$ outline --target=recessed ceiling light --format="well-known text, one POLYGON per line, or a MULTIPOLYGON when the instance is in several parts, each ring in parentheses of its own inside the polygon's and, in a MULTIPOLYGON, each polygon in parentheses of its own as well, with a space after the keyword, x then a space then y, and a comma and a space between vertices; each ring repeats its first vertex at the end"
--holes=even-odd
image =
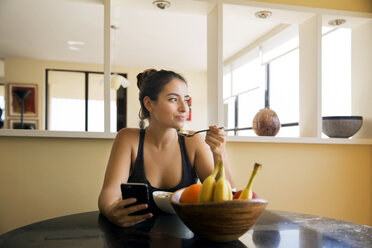
POLYGON ((272 12, 270 11, 259 11, 255 13, 255 15, 256 17, 261 19, 265 19, 271 16, 272 14, 272 12))
POLYGON ((71 40, 67 41, 67 42, 69 46, 75 46, 77 45, 80 46, 78 45, 83 46, 86 44, 84 42, 78 41, 72 41, 71 40))
POLYGON ((153 6, 158 7, 160 9, 164 9, 170 7, 171 3, 169 1, 163 0, 156 0, 152 2, 153 6))
POLYGON ((79 51, 80 49, 80 48, 72 46, 69 46, 69 49, 73 51, 79 51))
POLYGON ((335 20, 330 20, 328 23, 329 25, 334 26, 338 26, 343 24, 347 21, 344 19, 333 19, 335 20))

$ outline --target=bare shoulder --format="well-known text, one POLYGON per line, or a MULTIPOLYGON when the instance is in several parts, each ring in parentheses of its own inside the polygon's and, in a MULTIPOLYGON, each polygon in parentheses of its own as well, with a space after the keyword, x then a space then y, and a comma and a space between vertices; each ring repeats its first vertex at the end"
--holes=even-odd
POLYGON ((115 142, 119 142, 120 143, 124 141, 127 144, 139 143, 138 142, 140 131, 140 129, 138 128, 122 128, 117 134, 115 138, 115 142))
POLYGON ((140 131, 140 129, 138 128, 133 128, 128 127, 120 129, 120 131, 116 134, 119 135, 131 135, 136 134, 138 135, 140 131))

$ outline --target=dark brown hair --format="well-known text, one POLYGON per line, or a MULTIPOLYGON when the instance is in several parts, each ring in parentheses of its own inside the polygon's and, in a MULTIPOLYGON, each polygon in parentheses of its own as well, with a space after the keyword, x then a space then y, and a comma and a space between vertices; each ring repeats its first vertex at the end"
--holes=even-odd
POLYGON ((179 74, 172 71, 160 70, 158 71, 154 69, 148 69, 137 75, 137 85, 140 91, 139 94, 139 99, 141 107, 139 112, 140 124, 139 122, 140 128, 144 128, 144 120, 149 118, 150 114, 144 105, 143 100, 147 96, 153 101, 157 101, 159 94, 168 83, 175 78, 182 80, 186 83, 186 80, 179 74))

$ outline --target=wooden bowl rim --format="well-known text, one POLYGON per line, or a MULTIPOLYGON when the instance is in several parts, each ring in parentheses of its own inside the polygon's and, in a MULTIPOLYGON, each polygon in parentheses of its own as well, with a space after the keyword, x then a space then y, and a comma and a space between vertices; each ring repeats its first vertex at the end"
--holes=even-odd
POLYGON ((267 204, 268 202, 268 200, 260 198, 250 199, 236 199, 223 201, 219 201, 203 203, 181 203, 174 200, 173 197, 177 195, 177 193, 183 191, 186 187, 176 191, 171 195, 170 200, 170 201, 172 205, 183 206, 211 206, 224 205, 229 202, 230 206, 231 204, 252 203, 256 203, 267 204))

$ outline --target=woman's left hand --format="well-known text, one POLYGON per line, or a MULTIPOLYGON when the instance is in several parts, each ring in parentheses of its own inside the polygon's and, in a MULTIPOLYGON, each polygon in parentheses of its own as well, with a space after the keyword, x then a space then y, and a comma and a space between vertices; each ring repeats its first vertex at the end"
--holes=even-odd
POLYGON ((214 125, 215 126, 209 126, 209 130, 207 133, 205 140, 206 142, 209 146, 212 152, 214 157, 217 159, 222 159, 223 155, 225 151, 226 138, 226 134, 224 130, 219 128, 218 127, 214 125))

